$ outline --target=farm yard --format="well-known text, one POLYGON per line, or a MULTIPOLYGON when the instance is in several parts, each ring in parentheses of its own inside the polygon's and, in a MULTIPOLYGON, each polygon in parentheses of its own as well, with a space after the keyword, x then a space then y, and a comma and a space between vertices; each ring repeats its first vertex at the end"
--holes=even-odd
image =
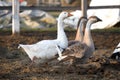
MULTIPOLYGON (((56 30, 42 30, 44 31, 39 30, 35 30, 27 31, 21 30, 21 32, 20 36, 11 36, 11 31, 7 30, 1 30, 0 33, 0 80, 119 80, 120 78, 120 71, 119 62, 116 61, 109 58, 111 55, 114 49, 118 43, 120 39, 120 28, 112 28, 108 29, 98 30, 93 30, 92 32, 92 36, 94 41, 96 50, 95 51, 93 57, 85 64, 79 64, 69 65, 69 61, 63 62, 59 62, 56 60, 50 61, 46 67, 44 64, 39 65, 35 65, 31 67, 29 67, 31 61, 23 50, 17 48, 19 43, 26 44, 32 44, 44 39, 55 39, 56 37, 56 30)), ((65 31, 69 40, 73 40, 76 32, 76 30, 71 30, 65 29, 65 31)), ((120 26, 120 25, 118 25, 116 26, 120 26)))
MULTIPOLYGON (((13 0, 13 4, 5 4, 10 6, 7 11, 8 11, 6 14, 6 8, 4 4, 1 8, 0 23, 0 80, 120 80, 120 61, 115 60, 111 59, 111 56, 118 43, 120 42, 120 22, 119 17, 120 19, 119 11, 120 13, 119 6, 120 8, 119 0, 116 0, 116 2, 112 0, 80 0, 82 1, 76 0, 18 0, 20 1, 13 0), (82 15, 87 18, 91 16, 95 15, 101 19, 102 19, 102 21, 97 23, 97 25, 92 25, 91 28, 91 33, 95 47, 95 50, 92 56, 87 62, 88 63, 80 63, 80 61, 71 63, 71 60, 62 61, 58 61, 57 59, 50 60, 46 65, 46 63, 40 64, 35 64, 31 66, 30 66, 32 62, 26 53, 22 48, 18 49, 19 44, 33 44, 38 42, 42 40, 55 39, 57 38, 57 26, 59 20, 58 16, 61 11, 63 10, 67 11, 67 6, 71 6, 72 9, 81 7, 81 11, 77 10, 69 13, 73 13, 71 20, 73 20, 74 29, 72 28, 65 27, 65 32, 67 36, 69 41, 75 39, 76 33, 76 28, 78 23, 74 22, 82 15), (16 3, 20 3, 21 9, 19 13, 19 7, 16 3), (49 8, 44 7, 44 8, 42 12, 42 6, 46 6, 45 5, 49 6, 49 8), (116 9, 105 9, 101 7, 112 8, 111 7, 116 9), (87 13, 87 9, 91 9, 91 11, 87 13), (20 34, 14 33, 18 31, 18 33, 20 28, 20 34), (13 10, 11 11, 10 5, 11 6, 12 5, 13 10), (60 7, 55 9, 51 7, 56 7, 60 7), (109 3, 113 5, 109 7, 109 3), (41 5, 41 10, 39 10, 39 9, 41 5), (25 9, 29 8, 28 11, 25 9), (44 11, 44 9, 49 11, 44 11), (74 13, 78 13, 79 14, 74 14, 74 13), (19 22, 19 18, 20 16, 20 20, 19 22), (98 10, 94 10, 97 9, 98 7, 98 10), (11 24, 14 23, 15 21, 15 24, 11 24), (80 2, 75 2, 78 1, 80 2), (86 6, 89 5, 91 6, 86 6), (103 5, 102 7, 100 6, 103 5), (16 10, 13 9, 15 8, 16 10)), ((90 37, 89 30, 88 32, 89 36, 85 38, 87 38, 87 41, 90 37)), ((65 21, 60 20, 60 21, 65 23, 65 21)), ((87 26, 85 33, 87 33, 87 26)), ((5 0, 6 1, 10 1, 11 3, 11 0, 5 0)), ((59 47, 63 49, 61 46, 57 46, 59 47)), ((92 41, 90 41, 91 43, 92 45, 92 41)), ((39 51, 40 53, 40 49, 39 47, 39 51)), ((4 0, 1 1, 2 5, 2 1, 4 1, 4 0)))

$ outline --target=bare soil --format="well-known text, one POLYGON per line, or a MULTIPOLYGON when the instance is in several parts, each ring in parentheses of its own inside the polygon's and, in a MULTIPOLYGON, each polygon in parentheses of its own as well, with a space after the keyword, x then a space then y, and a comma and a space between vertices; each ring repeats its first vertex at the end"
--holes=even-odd
MULTIPOLYGON (((51 61, 46 67, 44 64, 39 65, 35 65, 31 67, 29 67, 29 66, 31 62, 25 52, 20 49, 17 48, 19 43, 26 44, 32 44, 44 39, 55 39, 56 37, 56 32, 48 31, 50 32, 45 31, 41 32, 37 31, 26 31, 28 32, 22 31, 20 36, 11 36, 11 33, 9 32, 0 32, 0 80, 120 80, 120 66, 119 62, 116 61, 109 58, 119 41, 120 43, 120 32, 92 32, 93 39, 95 44, 96 50, 93 55, 93 56, 89 61, 88 63, 84 64, 70 65, 64 62, 58 63, 60 62, 55 61, 53 65, 51 61)), ((66 31, 69 40, 71 40, 75 38, 75 31, 66 31)))

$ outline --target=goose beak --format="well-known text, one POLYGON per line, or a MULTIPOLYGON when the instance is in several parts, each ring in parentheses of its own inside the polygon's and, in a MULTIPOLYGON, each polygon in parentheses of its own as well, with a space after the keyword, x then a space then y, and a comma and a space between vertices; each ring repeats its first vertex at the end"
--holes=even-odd
POLYGON ((98 20, 98 21, 102 21, 99 17, 98 20))
POLYGON ((68 17, 73 16, 72 14, 68 13, 68 17))

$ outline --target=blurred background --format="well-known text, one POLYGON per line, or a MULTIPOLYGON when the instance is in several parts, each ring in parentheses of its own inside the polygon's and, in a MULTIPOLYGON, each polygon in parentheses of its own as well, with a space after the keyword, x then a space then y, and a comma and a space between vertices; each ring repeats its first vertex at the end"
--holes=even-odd
MULTIPOLYGON (((30 9, 32 10, 24 10, 20 11, 20 26, 26 28, 44 28, 49 27, 47 28, 53 27, 55 26, 56 28, 56 19, 60 12, 61 11, 48 11, 50 12, 46 11, 48 12, 38 9, 34 9, 36 10, 30 9)), ((79 7, 80 9, 81 5, 81 0, 19 0, 20 6, 39 6, 48 7, 53 6, 53 8, 56 7, 79 7)), ((8 10, 0 10, 0 28, 11 28, 12 24, 11 25, 12 20, 11 22, 12 18, 11 20, 12 11, 8 10)), ((12 0, 0 0, 0 6, 11 6, 12 4, 12 0)), ((74 10, 66 9, 69 11, 73 11, 74 10)), ((88 4, 89 6, 90 0, 87 0, 89 1, 88 4)))
MULTIPOLYGON (((59 14, 62 10, 65 10, 71 12, 76 10, 80 10, 76 12, 78 12, 78 15, 81 8, 81 0, 19 0, 20 6, 24 6, 28 7, 28 9, 22 8, 20 10, 20 27, 28 29, 39 28, 47 28, 56 27, 57 18, 59 14), (45 8, 41 10, 40 8, 42 7, 45 8), (65 9, 63 9, 63 7, 68 7, 65 9), (36 6, 37 9, 35 9, 36 6), (46 8, 46 11, 44 10, 46 8), (33 6, 34 8, 32 8, 33 6), (72 8, 74 9, 71 9, 72 8)), ((110 27, 117 23, 118 21, 118 17, 120 17, 119 13, 120 11, 119 9, 108 9, 102 10, 104 9, 98 9, 99 11, 95 10, 97 9, 91 9, 94 10, 88 13, 96 15, 100 18, 103 18, 104 16, 104 20, 103 23, 98 24, 98 26, 96 24, 95 26, 99 27, 100 25, 100 28, 109 27, 110 24, 110 27), (108 23, 108 20, 112 20, 110 21, 108 23), (117 16, 114 16, 115 15, 117 16), (112 24, 113 23, 115 24, 112 24)), ((11 15, 12 17, 12 11, 10 10, 6 10, 6 9, 4 10, 0 10, 0 28, 11 28, 12 26, 12 20, 11 15)), ((103 0, 99 0, 98 2, 96 0, 87 0, 88 2, 87 1, 87 6, 91 6, 91 4, 96 6, 97 5, 106 4, 114 5, 114 3, 112 4, 112 0, 108 3, 102 3, 103 2, 105 1, 103 0), (100 4, 99 2, 100 1, 102 2, 100 4)), ((0 6, 11 6, 12 4, 12 0, 0 0, 0 6)), ((120 4, 118 3, 117 2, 118 0, 116 0, 116 2, 115 4, 120 4)), ((120 24, 116 25, 119 26, 119 25, 120 24)))

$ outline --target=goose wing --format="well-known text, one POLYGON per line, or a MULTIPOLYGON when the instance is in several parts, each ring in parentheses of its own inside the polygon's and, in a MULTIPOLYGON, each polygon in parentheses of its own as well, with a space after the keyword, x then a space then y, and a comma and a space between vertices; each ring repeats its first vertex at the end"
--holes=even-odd
POLYGON ((27 49, 31 51, 37 52, 46 50, 50 48, 54 48, 54 47, 56 43, 52 40, 44 40, 42 41, 41 41, 35 44, 27 45, 20 44, 19 46, 23 48, 23 49, 27 49))
POLYGON ((85 49, 84 44, 79 43, 75 43, 75 44, 68 47, 63 53, 63 55, 68 55, 68 57, 64 60, 68 60, 72 58, 82 58, 84 55, 85 49))
POLYGON ((57 43, 53 40, 45 40, 41 41, 35 44, 29 45, 23 45, 21 44, 18 46, 22 47, 31 59, 31 61, 34 56, 35 56, 39 58, 39 57, 42 58, 50 58, 54 56, 56 53, 57 55, 56 45, 57 43))

